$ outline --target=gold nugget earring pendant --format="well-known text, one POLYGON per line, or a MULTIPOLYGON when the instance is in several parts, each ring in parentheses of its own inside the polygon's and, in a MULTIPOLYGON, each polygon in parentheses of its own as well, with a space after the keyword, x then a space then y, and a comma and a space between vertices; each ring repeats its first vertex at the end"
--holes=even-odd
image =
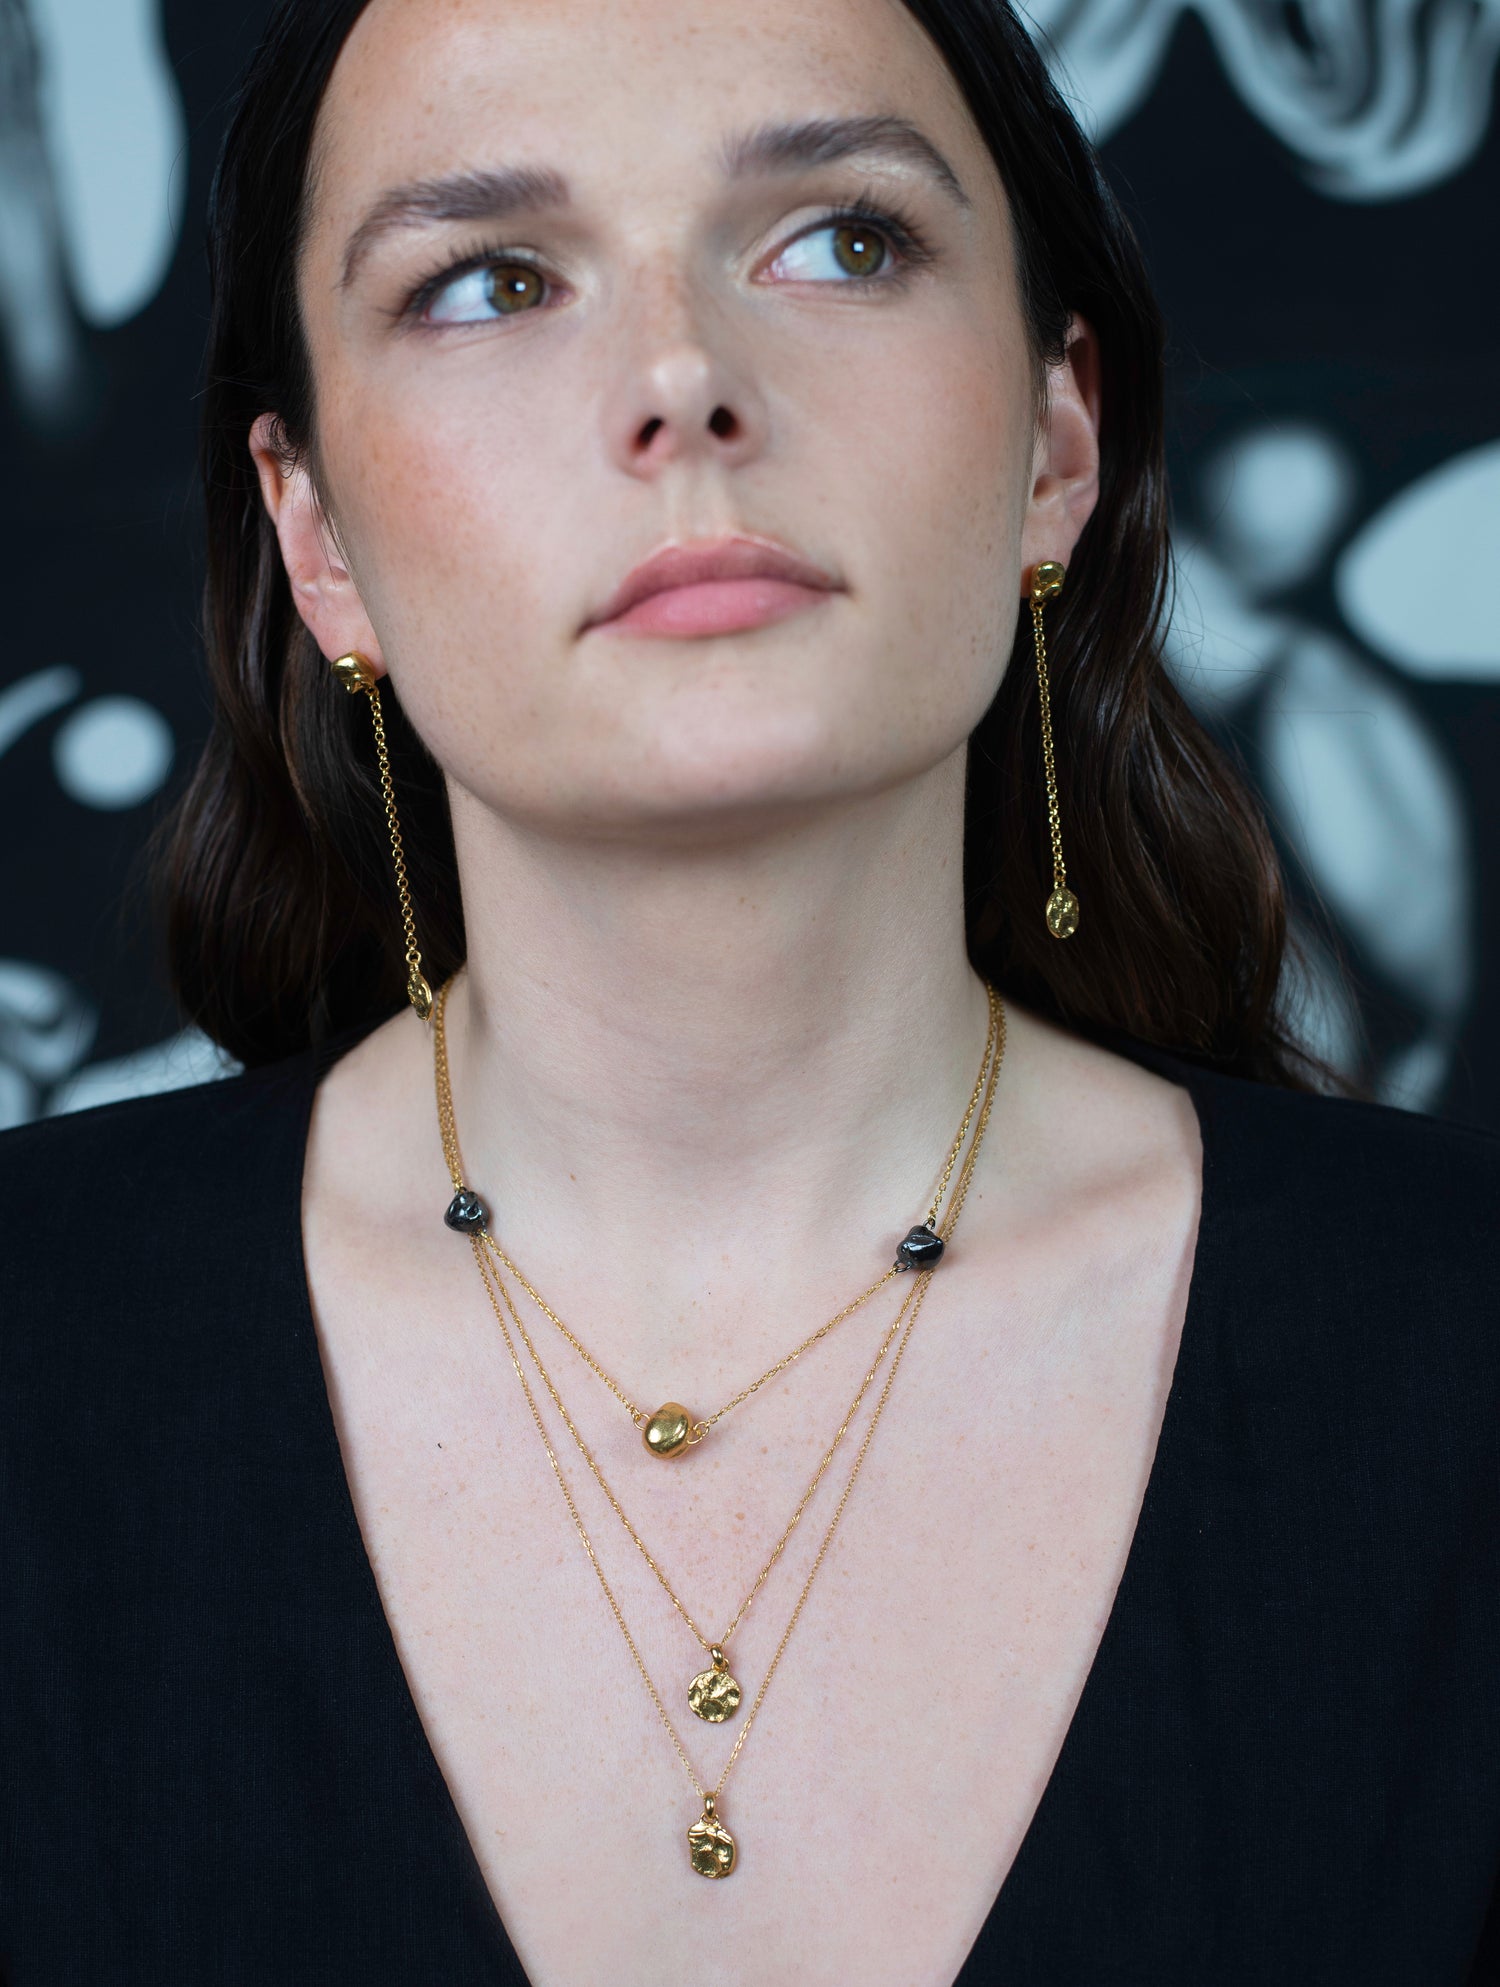
POLYGON ((407 996, 419 1017, 425 1021, 431 1013, 433 1002, 431 989, 421 970, 422 960, 417 946, 413 912, 389 759, 378 682, 366 658, 354 651, 335 660, 331 667, 336 678, 350 694, 364 693, 368 697, 405 940, 405 958, 408 969, 407 996))
POLYGON ((1061 839, 1043 614, 1044 605, 1061 591, 1065 575, 1063 564, 1045 560, 1034 568, 1030 591, 1037 669, 1039 709, 1047 800, 1047 813, 1053 864, 1053 886, 1044 908, 1045 924, 1054 937, 1065 939, 1077 932, 1080 908, 1076 895, 1068 888, 1061 839))

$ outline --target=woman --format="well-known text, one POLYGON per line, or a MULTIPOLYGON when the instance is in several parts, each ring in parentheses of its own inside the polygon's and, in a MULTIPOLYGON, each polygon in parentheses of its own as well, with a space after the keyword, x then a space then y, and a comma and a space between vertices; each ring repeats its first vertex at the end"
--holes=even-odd
POLYGON ((293 0, 277 13, 238 102, 216 186, 205 449, 214 731, 168 849, 174 965, 186 1010, 249 1066, 235 1080, 39 1125, 1 1141, 14 1301, 8 1338, 5 1980, 1017 1983, 1453 1982, 1496 1978, 1500 1813, 1493 1237, 1500 1145, 1485 1136, 1326 1095, 1280 1011, 1283 900, 1263 824, 1164 676, 1156 643, 1165 572, 1160 329, 1132 236, 1017 22, 998 0, 770 0, 750 11, 665 0, 293 0))

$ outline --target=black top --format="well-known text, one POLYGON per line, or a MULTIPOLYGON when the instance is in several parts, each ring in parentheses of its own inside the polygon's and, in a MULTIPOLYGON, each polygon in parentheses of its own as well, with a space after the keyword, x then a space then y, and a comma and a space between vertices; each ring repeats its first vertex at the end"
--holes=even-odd
MULTIPOLYGON (((1137 1529, 1101 1644, 1044 1798, 958 1980, 962 1987, 1455 1987, 1500 1981, 1500 1304, 1500 1140, 1429 1119, 1207 1075, 1137 1045, 1120 1047, 1191 1090, 1206 1142, 1202 1215, 1182 1341, 1137 1529)), ((411 1699, 354 1513, 317 1347, 301 1251, 300 1182, 313 1091, 352 1033, 323 1049, 228 1081, 53 1119, 0 1136, 0 1980, 17 1987, 417 1987, 524 1982, 411 1699)))

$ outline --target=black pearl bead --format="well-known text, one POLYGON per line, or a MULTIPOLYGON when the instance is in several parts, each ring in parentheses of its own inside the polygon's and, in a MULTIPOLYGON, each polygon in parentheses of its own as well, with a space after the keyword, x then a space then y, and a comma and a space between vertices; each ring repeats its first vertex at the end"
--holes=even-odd
POLYGON ((462 1188, 454 1195, 445 1212, 444 1221, 451 1229, 466 1234, 482 1233, 487 1226, 488 1212, 482 1199, 470 1189, 462 1188))
POLYGON ((925 1223, 913 1227, 898 1246, 895 1268, 899 1270, 932 1268, 944 1253, 945 1241, 925 1223))

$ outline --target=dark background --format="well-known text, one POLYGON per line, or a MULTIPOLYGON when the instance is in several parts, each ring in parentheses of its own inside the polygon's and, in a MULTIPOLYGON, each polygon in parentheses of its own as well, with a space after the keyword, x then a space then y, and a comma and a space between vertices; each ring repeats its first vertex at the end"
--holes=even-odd
MULTIPOLYGON (((1334 578, 1341 554, 1407 488, 1500 436, 1492 245, 1500 163, 1494 124, 1424 187, 1324 189, 1306 155, 1270 132, 1219 50, 1227 7, 1180 14, 1145 100, 1101 139, 1106 166, 1141 235, 1172 329, 1170 456, 1182 542, 1208 548, 1272 632, 1240 644, 1234 672, 1213 674, 1222 645, 1178 644, 1185 685, 1265 784, 1302 900, 1320 899, 1358 994, 1353 1018, 1326 985, 1308 989, 1308 1030, 1393 1101, 1500 1128, 1497 737, 1500 733, 1500 615, 1493 611, 1451 668, 1441 648, 1417 668, 1360 638, 1341 609, 1334 578), (1286 481, 1286 500, 1238 514, 1255 448, 1286 481), (1307 822, 1274 774, 1307 763, 1307 822), (1333 462, 1344 494, 1320 512, 1308 492, 1333 462)), ((206 310, 201 220, 227 96, 266 9, 167 0, 160 19, 185 121, 185 216, 165 281, 133 316, 102 327, 69 302, 77 361, 64 405, 42 406, 14 358, 26 270, 9 269, 10 365, 0 364, 6 610, 0 661, 0 844, 8 853, 0 912, 0 1123, 212 1073, 215 1057, 181 1025, 164 990, 139 861, 145 837, 191 764, 206 727, 207 699, 197 651, 198 521, 193 481, 195 397, 206 310), (103 739, 151 737, 153 711, 171 732, 170 768, 146 795, 77 797, 58 770, 93 718, 103 739)), ((1 199, 36 199, 35 158, 47 158, 47 119, 28 168, 17 52, 28 30, 46 103, 49 17, 111 0, 0 0, 1 199)), ((1265 62, 1300 62, 1315 120, 1321 54, 1304 18, 1288 7, 1265 62)), ((1414 537, 1395 555, 1419 601, 1449 588, 1451 578, 1414 537)), ((1488 92, 1493 57, 1476 44, 1468 86, 1488 92)), ((1500 551, 1494 507, 1482 527, 1500 551)), ((1066 49, 1069 21, 1049 23, 1066 49)))

